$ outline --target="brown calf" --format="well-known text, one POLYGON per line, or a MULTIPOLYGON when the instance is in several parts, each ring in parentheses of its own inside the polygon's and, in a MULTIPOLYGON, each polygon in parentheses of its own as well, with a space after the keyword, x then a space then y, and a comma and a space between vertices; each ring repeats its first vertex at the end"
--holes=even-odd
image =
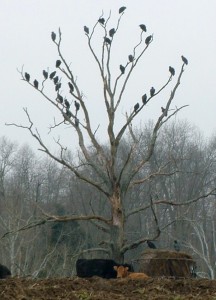
POLYGON ((114 270, 118 271, 117 272, 117 278, 123 278, 140 279, 147 279, 150 277, 148 276, 144 273, 138 273, 132 272, 128 272, 128 267, 120 266, 114 266, 114 270))

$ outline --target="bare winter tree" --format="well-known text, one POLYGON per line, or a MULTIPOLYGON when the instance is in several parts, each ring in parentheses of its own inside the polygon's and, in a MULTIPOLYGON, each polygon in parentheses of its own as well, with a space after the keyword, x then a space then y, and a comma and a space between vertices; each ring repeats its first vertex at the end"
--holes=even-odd
MULTIPOLYGON (((113 46, 117 40, 117 36, 122 18, 125 12, 125 7, 119 9, 119 15, 116 25, 110 27, 111 19, 111 14, 106 18, 102 15, 92 28, 84 27, 88 47, 98 68, 103 95, 104 109, 104 117, 106 113, 106 138, 108 146, 104 147, 96 135, 97 130, 93 129, 88 104, 85 100, 79 85, 76 79, 76 75, 66 60, 62 50, 62 34, 60 28, 57 34, 52 31, 51 38, 58 53, 58 58, 56 62, 56 69, 49 73, 44 69, 42 82, 32 78, 30 74, 22 70, 21 74, 24 81, 35 89, 56 111, 61 120, 53 124, 50 129, 51 131, 69 124, 72 134, 76 134, 78 138, 78 144, 80 151, 77 160, 72 160, 67 154, 67 149, 58 140, 57 143, 60 148, 59 155, 55 154, 42 138, 37 129, 35 130, 30 114, 24 109, 29 122, 29 126, 13 124, 7 124, 27 129, 40 145, 40 150, 68 169, 79 179, 94 187, 106 200, 109 214, 102 214, 93 213, 88 215, 58 216, 48 214, 44 212, 44 221, 91 220, 97 222, 97 228, 109 233, 109 241, 99 248, 121 262, 126 251, 146 241, 150 237, 144 236, 139 240, 128 242, 125 238, 125 217, 124 200, 128 192, 134 185, 145 184, 153 174, 149 173, 148 163, 154 151, 156 140, 161 127, 183 107, 170 109, 181 80, 185 66, 189 63, 183 55, 181 68, 172 87, 165 106, 161 108, 161 112, 153 127, 148 145, 145 148, 142 156, 136 157, 139 138, 134 133, 131 125, 134 119, 139 117, 140 113, 174 80, 175 70, 169 66, 169 78, 157 90, 152 86, 149 91, 140 96, 140 101, 134 104, 131 111, 126 114, 125 122, 119 130, 115 125, 117 114, 125 100, 125 90, 138 64, 149 49, 153 41, 153 34, 146 35, 146 25, 140 24, 138 33, 139 39, 130 54, 126 63, 119 62, 118 74, 114 78, 113 65, 113 46), (122 140, 126 133, 131 134, 130 145, 124 159, 118 162, 118 153, 122 140), (97 50, 93 45, 94 38, 102 29, 101 43, 97 50), (47 91, 46 86, 49 81, 53 82, 54 97, 47 91), (66 86, 68 87, 68 94, 62 93, 66 86)), ((154 203, 151 201, 151 213, 156 226, 156 230, 150 239, 156 239, 160 234, 160 229, 157 223, 157 216, 154 210, 154 203)), ((163 173, 163 165, 155 173, 163 173)))

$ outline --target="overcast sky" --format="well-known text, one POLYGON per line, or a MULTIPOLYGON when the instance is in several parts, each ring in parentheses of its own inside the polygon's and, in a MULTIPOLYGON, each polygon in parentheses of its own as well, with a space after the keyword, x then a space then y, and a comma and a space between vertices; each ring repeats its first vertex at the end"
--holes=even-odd
MULTIPOLYGON (((30 73, 32 77, 42 81, 42 70, 47 68, 51 70, 55 69, 55 62, 58 57, 56 49, 50 38, 51 31, 57 32, 60 26, 62 33, 62 49, 68 61, 72 66, 94 119, 95 129, 104 122, 105 117, 99 84, 98 73, 88 49, 86 37, 83 30, 84 24, 90 28, 94 25, 103 10, 105 18, 112 11, 110 27, 115 27, 119 7, 124 6, 128 7, 125 11, 116 41, 115 52, 113 62, 118 70, 120 64, 126 64, 128 55, 138 41, 140 33, 139 24, 143 23, 147 26, 148 34, 154 34, 154 40, 131 79, 119 113, 124 116, 126 110, 130 111, 136 102, 141 101, 141 95, 153 86, 157 89, 168 79, 169 74, 168 69, 169 65, 173 66, 178 74, 182 64, 181 57, 182 53, 188 59, 189 63, 185 70, 182 80, 173 105, 179 107, 186 104, 190 105, 179 113, 178 118, 188 120, 199 128, 204 135, 209 136, 216 131, 216 0, 132 0, 122 1, 112 0, 0 0, 0 51, 1 57, 0 80, 1 84, 0 111, 0 136, 6 135, 10 140, 32 145, 36 145, 27 131, 18 128, 5 126, 6 123, 28 124, 22 107, 27 107, 36 127, 40 130, 45 138, 49 139, 52 135, 48 135, 48 127, 55 115, 54 111, 37 92, 20 79, 20 75, 17 70, 24 66, 24 70, 30 73)), ((153 103, 148 105, 145 111, 140 113, 137 119, 137 124, 157 117, 171 90, 171 85, 167 92, 156 98, 153 103)), ((69 128, 65 128, 64 133, 73 138, 69 128)), ((98 36, 98 46, 101 41, 98 36)))

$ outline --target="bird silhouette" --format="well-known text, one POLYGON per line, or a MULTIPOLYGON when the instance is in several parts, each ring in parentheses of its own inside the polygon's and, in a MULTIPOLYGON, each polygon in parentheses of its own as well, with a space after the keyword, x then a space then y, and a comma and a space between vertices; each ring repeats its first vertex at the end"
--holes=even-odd
POLYGON ((52 40, 55 41, 56 39, 56 34, 53 32, 52 31, 51 36, 52 40))
POLYGON ((186 59, 183 55, 181 56, 183 63, 184 61, 184 64, 188 65, 188 62, 187 57, 186 59))
POLYGON ((37 80, 35 79, 33 83, 35 88, 38 89, 39 84, 37 80))
POLYGON ((61 60, 57 60, 56 63, 56 68, 58 68, 61 64, 61 60))
POLYGON ((64 102, 67 109, 71 108, 70 107, 70 104, 66 98, 64 101, 64 102))
POLYGON ((144 105, 147 103, 147 95, 145 93, 142 97, 142 101, 144 105))
POLYGON ((147 241, 147 243, 148 247, 152 249, 156 249, 157 248, 153 242, 149 241, 147 241))
POLYGON ((151 35, 147 37, 146 36, 145 42, 147 46, 151 41, 152 39, 152 35, 151 35))
POLYGON ((59 79, 59 77, 57 75, 53 80, 54 84, 57 84, 59 79))
POLYGON ((52 79, 53 79, 56 73, 56 71, 54 71, 50 74, 49 78, 52 79))
POLYGON ((48 77, 48 72, 44 70, 43 71, 43 75, 46 80, 48 77))
POLYGON ((174 247, 175 251, 179 252, 180 250, 180 246, 177 240, 174 240, 174 247))
POLYGON ((167 110, 165 108, 161 107, 162 113, 164 113, 164 116, 167 116, 167 110))
POLYGON ((86 26, 84 26, 84 30, 87 35, 89 34, 89 28, 86 26))
POLYGON ((58 102, 62 104, 63 102, 63 98, 59 93, 57 96, 57 99, 56 99, 58 102))
POLYGON ((119 14, 123 13, 126 8, 127 7, 122 6, 124 7, 120 7, 119 10, 119 14))
POLYGON ((109 30, 109 34, 112 39, 115 33, 115 29, 113 28, 109 30))
POLYGON ((155 93, 155 88, 153 87, 151 87, 150 92, 151 97, 153 97, 155 93))
POLYGON ((78 111, 80 108, 80 104, 75 100, 74 104, 75 104, 76 111, 78 111))
POLYGON ((139 103, 136 103, 134 106, 134 111, 136 112, 139 108, 139 103))
POLYGON ((70 82, 68 82, 69 87, 71 95, 73 93, 74 89, 74 87, 72 83, 70 82))
POLYGON ((123 75, 125 72, 125 67, 121 65, 120 66, 120 70, 123 75))
POLYGON ((142 31, 146 32, 147 30, 145 25, 144 24, 140 24, 139 26, 142 30, 142 31))
POLYGON ((71 119, 72 115, 71 111, 67 108, 66 109, 66 114, 69 119, 70 117, 71 119))
POLYGON ((104 25, 105 21, 105 19, 103 18, 99 18, 98 21, 100 24, 104 25))
POLYGON ((105 43, 109 44, 110 46, 111 44, 111 40, 107 37, 104 38, 105 43))
POLYGON ((26 72, 25 73, 25 77, 26 81, 28 81, 29 83, 30 79, 30 74, 26 72))
POLYGON ((129 55, 128 58, 130 62, 133 62, 134 58, 132 55, 129 55))
POLYGON ((59 91, 61 87, 61 83, 57 83, 55 86, 55 90, 58 92, 59 91))
POLYGON ((173 67, 169 66, 169 71, 173 77, 175 74, 175 69, 173 67))

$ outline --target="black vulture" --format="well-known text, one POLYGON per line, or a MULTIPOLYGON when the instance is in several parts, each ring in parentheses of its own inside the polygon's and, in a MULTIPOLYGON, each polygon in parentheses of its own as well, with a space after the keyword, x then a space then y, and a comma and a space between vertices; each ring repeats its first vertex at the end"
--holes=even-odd
POLYGON ((136 112, 139 108, 139 103, 136 103, 134 106, 134 111, 136 112))
POLYGON ((56 71, 54 71, 50 74, 49 78, 50 76, 50 79, 53 79, 56 73, 56 71))
POLYGON ((64 102, 67 109, 71 108, 70 107, 70 104, 66 98, 64 101, 64 102))
POLYGON ((180 246, 177 240, 174 240, 174 250, 178 252, 180 251, 180 246))
POLYGON ((66 108, 66 114, 68 118, 71 118, 72 116, 72 114, 70 110, 66 108))
POLYGON ((51 36, 52 40, 55 41, 56 39, 56 34, 53 32, 52 31, 51 36))
POLYGON ((123 75, 125 72, 125 67, 121 65, 120 66, 120 70, 123 75))
POLYGON ((161 107, 162 113, 164 113, 164 116, 167 116, 167 110, 165 108, 161 107))
POLYGON ((110 46, 111 44, 111 40, 107 37, 104 38, 105 43, 109 44, 110 46))
POLYGON ((173 67, 169 66, 169 71, 173 77, 175 74, 175 69, 173 67))
POLYGON ((26 81, 28 81, 29 83, 30 79, 30 74, 26 72, 25 73, 25 77, 26 81))
POLYGON ((152 39, 152 35, 148 36, 145 40, 146 45, 148 45, 151 41, 152 39))
POLYGON ((126 8, 127 7, 122 6, 124 7, 120 7, 119 10, 119 14, 123 13, 126 8))
POLYGON ((43 71, 43 75, 46 80, 48 77, 48 72, 44 70, 43 71))
POLYGON ((144 105, 147 103, 147 95, 145 93, 142 97, 142 101, 144 105))
POLYGON ((147 243, 148 247, 152 249, 156 249, 157 248, 153 242, 149 241, 147 241, 147 243))
POLYGON ((76 111, 78 111, 80 107, 80 104, 75 100, 74 104, 75 104, 76 111))
POLYGON ((89 34, 89 28, 86 26, 84 26, 84 30, 86 34, 89 34))
POLYGON ((70 82, 68 82, 69 87, 71 95, 73 93, 74 89, 74 87, 72 83, 70 82))
POLYGON ((38 81, 35 79, 33 83, 35 88, 38 89, 38 85, 39 85, 38 81))
POLYGON ((186 58, 182 55, 181 57, 183 62, 185 63, 183 64, 186 64, 187 66, 188 62, 187 58, 186 58))
POLYGON ((61 87, 61 83, 57 83, 55 86, 55 91, 59 92, 57 91, 59 91, 61 87))
POLYGON ((147 31, 146 26, 143 24, 141 24, 139 25, 141 29, 145 32, 147 31))
POLYGON ((57 96, 57 101, 62 104, 63 102, 63 98, 59 93, 57 96))
POLYGON ((128 58, 130 62, 133 62, 134 58, 132 55, 129 55, 128 58))
POLYGON ((58 68, 61 64, 61 60, 57 60, 56 63, 56 68, 58 68))
POLYGON ((153 97, 155 93, 155 88, 153 87, 151 87, 150 92, 151 97, 153 97))
POLYGON ((103 18, 99 18, 98 21, 100 24, 104 25, 105 21, 105 19, 103 18))
POLYGON ((115 33, 115 29, 113 28, 109 30, 109 34, 111 38, 113 37, 115 33))
POLYGON ((53 80, 54 84, 57 84, 59 79, 59 77, 57 75, 53 80))

